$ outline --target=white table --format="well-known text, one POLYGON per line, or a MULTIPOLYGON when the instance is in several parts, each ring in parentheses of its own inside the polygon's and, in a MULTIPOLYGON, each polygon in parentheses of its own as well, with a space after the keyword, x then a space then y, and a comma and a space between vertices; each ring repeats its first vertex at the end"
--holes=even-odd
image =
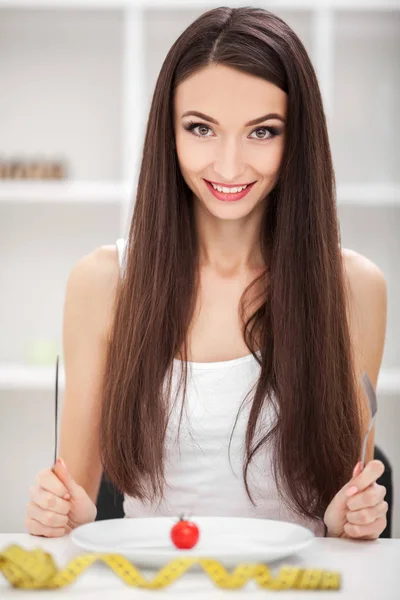
MULTIPOLYGON (((342 586, 341 591, 288 591, 274 592, 259 589, 253 581, 240 591, 225 591, 215 588, 212 582, 202 573, 188 573, 170 587, 157 591, 140 590, 128 587, 105 565, 96 563, 84 573, 71 585, 58 591, 32 591, 14 590, 0 574, 0 598, 18 600, 30 598, 37 600, 50 600, 67 596, 76 600, 124 599, 139 600, 159 597, 164 599, 203 600, 225 599, 242 600, 249 598, 267 598, 275 597, 285 599, 312 600, 343 598, 354 600, 373 600, 377 599, 392 600, 400 598, 400 539, 390 540, 384 539, 371 542, 316 538, 308 548, 297 555, 283 560, 281 564, 290 564, 308 568, 320 568, 341 572, 342 586)), ((17 544, 27 549, 41 548, 52 555, 60 568, 65 566, 72 557, 83 553, 82 549, 75 546, 68 536, 58 539, 49 539, 31 536, 27 534, 0 534, 0 550, 11 544, 17 544)))

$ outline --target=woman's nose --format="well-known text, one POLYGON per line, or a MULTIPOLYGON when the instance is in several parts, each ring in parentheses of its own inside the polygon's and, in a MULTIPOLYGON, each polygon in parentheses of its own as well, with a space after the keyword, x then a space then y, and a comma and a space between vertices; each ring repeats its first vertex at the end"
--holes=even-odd
POLYGON ((238 180, 245 170, 245 163, 243 154, 243 150, 239 142, 232 140, 227 140, 225 143, 221 143, 214 165, 214 169, 221 179, 221 183, 244 183, 238 180))

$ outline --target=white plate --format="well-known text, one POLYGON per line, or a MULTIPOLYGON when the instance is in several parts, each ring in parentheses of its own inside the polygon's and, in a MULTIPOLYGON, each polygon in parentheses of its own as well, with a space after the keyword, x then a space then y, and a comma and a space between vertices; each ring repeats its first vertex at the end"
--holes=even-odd
POLYGON ((98 553, 114 553, 121 554, 139 566, 159 568, 171 560, 182 556, 215 558, 229 568, 241 562, 267 562, 288 556, 301 550, 310 544, 315 537, 312 531, 302 526, 286 522, 262 519, 219 517, 199 517, 193 516, 189 518, 196 523, 200 530, 200 537, 196 546, 190 550, 180 550, 174 547, 170 538, 170 530, 178 519, 170 517, 144 518, 125 518, 94 522, 79 527, 72 531, 71 536, 73 542, 85 550, 98 553))

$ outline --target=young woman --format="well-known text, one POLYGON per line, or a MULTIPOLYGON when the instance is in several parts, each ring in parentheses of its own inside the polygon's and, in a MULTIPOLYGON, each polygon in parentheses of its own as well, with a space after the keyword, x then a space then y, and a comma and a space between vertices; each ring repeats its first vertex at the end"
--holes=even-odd
POLYGON ((124 506, 126 517, 181 514, 222 515, 279 519, 302 523, 321 535, 374 539, 386 526, 385 489, 375 483, 383 472, 383 463, 373 460, 374 434, 369 435, 366 469, 358 463, 369 414, 359 378, 364 369, 376 385, 383 352, 386 323, 386 283, 380 270, 369 259, 340 246, 334 178, 325 117, 315 72, 300 40, 281 19, 264 10, 219 8, 205 13, 186 29, 169 51, 157 81, 149 117, 133 217, 128 241, 99 248, 79 261, 68 278, 64 318, 64 347, 66 386, 61 427, 60 457, 54 469, 42 471, 30 491, 26 527, 34 535, 59 536, 96 517, 95 503, 103 470, 125 496, 124 506))

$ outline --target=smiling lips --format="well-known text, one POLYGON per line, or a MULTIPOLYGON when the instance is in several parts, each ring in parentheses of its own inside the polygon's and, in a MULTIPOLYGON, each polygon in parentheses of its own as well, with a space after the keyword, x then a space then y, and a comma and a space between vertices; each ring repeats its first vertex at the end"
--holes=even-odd
POLYGON ((218 199, 222 201, 228 202, 235 201, 239 200, 246 196, 247 194, 253 186, 255 182, 248 184, 224 185, 214 182, 204 180, 208 188, 214 196, 218 199))

